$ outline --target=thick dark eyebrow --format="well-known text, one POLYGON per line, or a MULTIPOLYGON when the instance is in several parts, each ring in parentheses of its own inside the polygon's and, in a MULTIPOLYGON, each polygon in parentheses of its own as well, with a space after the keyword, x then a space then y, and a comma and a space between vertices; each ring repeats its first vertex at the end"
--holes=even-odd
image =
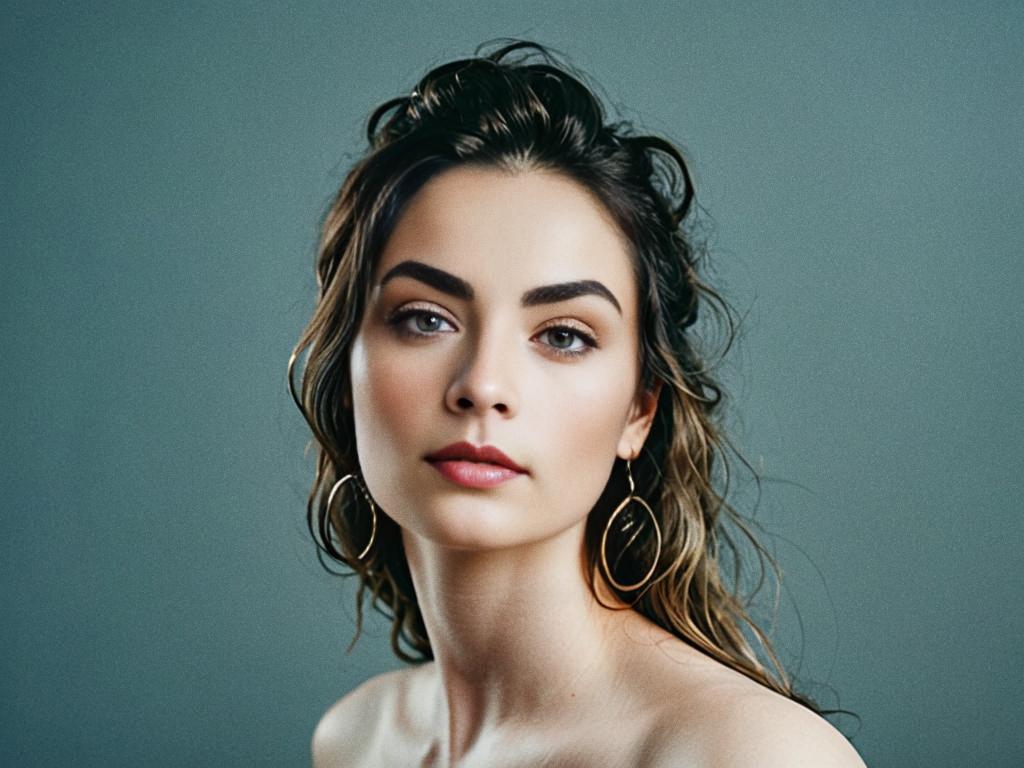
MULTIPOLYGON (((472 286, 462 279, 450 273, 417 261, 408 260, 400 263, 388 271, 380 281, 381 287, 392 279, 401 276, 411 277, 449 295, 465 300, 472 300, 474 293, 472 286)), ((602 297, 611 303, 621 315, 623 310, 614 295, 604 284, 594 280, 580 280, 536 287, 525 292, 521 299, 521 306, 528 307, 559 302, 586 295, 594 295, 602 297)))
POLYGON ((381 288, 396 277, 409 277, 456 298, 470 301, 473 297, 473 287, 463 279, 436 267, 432 267, 420 261, 405 261, 392 267, 380 280, 381 288))
POLYGON ((527 307, 543 304, 559 302, 586 295, 595 295, 604 298, 614 305, 621 316, 622 311, 618 301, 609 289, 598 281, 590 280, 581 280, 536 287, 524 293, 521 300, 522 306, 527 307))

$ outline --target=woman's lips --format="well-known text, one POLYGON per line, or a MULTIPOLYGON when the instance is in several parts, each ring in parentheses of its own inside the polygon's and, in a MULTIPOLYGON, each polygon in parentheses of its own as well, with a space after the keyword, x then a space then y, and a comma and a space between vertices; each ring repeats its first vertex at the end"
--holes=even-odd
POLYGON ((471 488, 491 488, 513 479, 522 474, 529 474, 527 470, 516 463, 497 447, 488 445, 476 446, 467 441, 460 441, 430 454, 426 458, 445 478, 458 485, 471 488))
POLYGON ((477 462, 461 459, 451 460, 436 460, 430 461, 431 465, 448 479, 455 483, 466 487, 477 488, 491 488, 524 474, 500 465, 482 462, 477 462))

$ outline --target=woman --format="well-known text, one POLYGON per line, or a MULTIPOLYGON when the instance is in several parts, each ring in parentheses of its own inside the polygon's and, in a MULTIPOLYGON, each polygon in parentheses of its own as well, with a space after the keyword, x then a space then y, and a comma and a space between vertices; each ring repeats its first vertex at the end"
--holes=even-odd
POLYGON ((714 485, 725 444, 715 425, 721 392, 701 360, 693 323, 704 308, 729 321, 727 307, 697 274, 698 252, 687 232, 694 191, 682 156, 668 141, 634 134, 629 124, 605 124, 602 108, 589 90, 536 43, 512 42, 486 56, 453 62, 430 71, 409 96, 387 101, 368 120, 369 150, 349 173, 325 221, 318 263, 319 304, 288 365, 291 389, 316 438, 319 460, 307 517, 319 551, 359 574, 359 609, 366 589, 393 620, 392 648, 413 666, 369 680, 335 704, 316 727, 312 748, 316 766, 452 765, 523 766, 862 766, 853 748, 795 691, 719 569, 719 557, 734 546, 727 525, 750 535, 714 485), (774 671, 757 658, 749 634, 762 644, 774 671), (294 385, 295 363, 307 352, 298 392, 294 385))

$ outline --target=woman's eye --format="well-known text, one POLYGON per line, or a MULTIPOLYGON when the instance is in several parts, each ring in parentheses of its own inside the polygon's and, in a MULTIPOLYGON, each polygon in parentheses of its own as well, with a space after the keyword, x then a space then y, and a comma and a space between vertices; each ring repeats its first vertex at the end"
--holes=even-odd
POLYGON ((423 336, 430 335, 444 330, 443 326, 448 326, 452 331, 451 324, 438 313, 427 310, 411 309, 397 314, 390 321, 401 333, 413 336, 423 336))
POLYGON ((417 330, 423 332, 431 332, 439 330, 444 321, 437 315, 429 313, 419 313, 413 316, 413 323, 417 330))
POLYGON ((540 337, 547 336, 547 345, 553 349, 556 353, 566 355, 579 355, 586 354, 591 347, 596 347, 596 341, 588 335, 573 328, 562 326, 557 326, 543 330, 540 337))

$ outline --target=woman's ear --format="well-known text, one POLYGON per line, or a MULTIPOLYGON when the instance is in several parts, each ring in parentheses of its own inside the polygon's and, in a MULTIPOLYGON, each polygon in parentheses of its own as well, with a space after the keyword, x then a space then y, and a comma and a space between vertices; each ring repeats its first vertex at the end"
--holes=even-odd
POLYGON ((657 380, 650 390, 642 390, 637 396, 632 404, 625 428, 619 442, 617 454, 620 458, 633 460, 638 457, 651 428, 662 388, 662 382, 657 380))

